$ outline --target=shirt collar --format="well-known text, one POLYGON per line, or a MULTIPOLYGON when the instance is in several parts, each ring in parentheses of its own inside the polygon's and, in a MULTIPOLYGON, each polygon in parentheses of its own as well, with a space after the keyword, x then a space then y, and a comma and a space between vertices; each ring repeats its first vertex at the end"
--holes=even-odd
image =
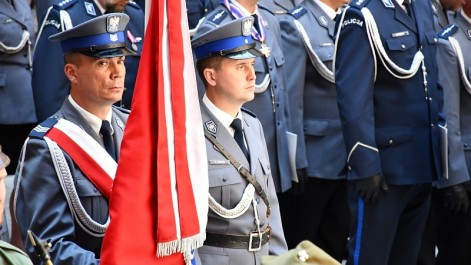
MULTIPOLYGON (((234 136, 234 129, 230 126, 234 119, 231 115, 218 108, 217 106, 212 103, 205 93, 202 100, 205 105, 210 111, 228 131, 231 135, 232 136, 234 136)), ((243 121, 243 117, 240 111, 239 111, 236 117, 237 118, 242 119, 240 120, 243 121)), ((242 122, 242 128, 245 124, 242 122)))
POLYGON ((246 16, 250 16, 253 15, 254 14, 259 15, 258 6, 255 6, 255 10, 252 14, 244 7, 236 1, 231 1, 231 3, 235 5, 237 7, 245 14, 242 15, 246 16))
MULTIPOLYGON (((89 112, 84 109, 74 101, 70 94, 68 97, 68 99, 71 104, 81 115, 85 120, 92 128, 94 132, 98 135, 102 124, 102 120, 96 116, 89 112)), ((111 124, 112 111, 110 110, 111 111, 107 114, 106 119, 111 124)), ((113 134, 114 132, 113 127, 111 125, 112 133, 113 134)))
MULTIPOLYGON (((315 2, 327 15, 331 20, 334 20, 335 16, 341 12, 341 8, 339 8, 336 12, 334 9, 323 2, 319 0, 313 0, 313 2, 315 2)), ((401 0, 403 1, 405 0, 401 0)))
POLYGON ((399 5, 401 7, 405 6, 402 4, 404 4, 404 0, 395 0, 399 5))
POLYGON ((101 13, 101 14, 105 14, 106 10, 100 3, 98 0, 94 0, 94 2, 98 7, 101 13))

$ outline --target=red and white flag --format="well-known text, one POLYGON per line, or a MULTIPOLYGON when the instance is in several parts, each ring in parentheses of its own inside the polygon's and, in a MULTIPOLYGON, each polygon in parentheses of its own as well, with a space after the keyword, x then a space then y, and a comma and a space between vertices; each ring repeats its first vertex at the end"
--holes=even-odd
POLYGON ((132 110, 126 125, 110 202, 110 213, 111 221, 104 238, 100 261, 101 265, 158 264, 185 264, 184 256, 202 245, 205 239, 205 230, 207 219, 208 186, 206 150, 198 98, 193 60, 189 36, 185 0, 153 0, 151 5, 136 84, 133 97, 132 110))

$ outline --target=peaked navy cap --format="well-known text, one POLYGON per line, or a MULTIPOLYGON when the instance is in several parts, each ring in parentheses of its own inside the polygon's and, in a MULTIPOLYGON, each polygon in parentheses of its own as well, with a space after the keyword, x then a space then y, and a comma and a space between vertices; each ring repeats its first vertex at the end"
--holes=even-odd
POLYGON ((262 54, 255 49, 255 44, 251 35, 254 18, 250 16, 240 18, 227 23, 207 32, 200 36, 192 40, 192 46, 197 60, 208 58, 214 56, 220 56, 232 59, 245 59, 254 58, 262 54))
POLYGON ((127 47, 124 32, 125 28, 129 21, 129 16, 123 13, 110 13, 89 20, 77 25, 74 27, 65 31, 55 34, 49 37, 49 40, 54 41, 60 41, 63 53, 78 52, 89 56, 101 58, 116 57, 127 55, 133 55, 137 54, 127 47))

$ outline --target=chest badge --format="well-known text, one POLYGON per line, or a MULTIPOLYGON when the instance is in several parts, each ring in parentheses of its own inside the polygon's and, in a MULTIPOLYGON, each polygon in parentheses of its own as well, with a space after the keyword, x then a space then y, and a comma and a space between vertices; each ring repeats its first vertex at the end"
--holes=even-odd
POLYGON ((217 127, 216 123, 212 120, 210 120, 206 122, 205 123, 206 130, 213 134, 216 134, 217 132, 217 127))

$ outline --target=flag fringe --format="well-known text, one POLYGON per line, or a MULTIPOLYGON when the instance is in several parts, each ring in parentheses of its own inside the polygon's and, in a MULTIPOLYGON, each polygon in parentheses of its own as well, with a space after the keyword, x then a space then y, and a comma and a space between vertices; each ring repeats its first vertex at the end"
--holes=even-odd
POLYGON ((202 246, 206 238, 206 233, 200 233, 190 237, 175 240, 167 242, 159 243, 157 245, 157 257, 168 256, 178 252, 188 253, 202 246))

